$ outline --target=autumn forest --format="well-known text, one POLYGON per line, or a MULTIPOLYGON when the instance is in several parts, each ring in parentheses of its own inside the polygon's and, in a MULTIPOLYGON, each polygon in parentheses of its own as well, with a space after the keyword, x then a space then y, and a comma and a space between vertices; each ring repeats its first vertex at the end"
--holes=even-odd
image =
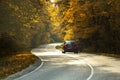
POLYGON ((24 51, 29 50, 42 44, 57 42, 61 42, 65 40, 75 40, 79 43, 80 51, 85 52, 96 52, 115 53, 119 53, 120 51, 120 0, 54 0, 56 1, 52 2, 49 0, 0 0, 0 55, 3 56, 7 54, 12 54, 12 53, 24 51))

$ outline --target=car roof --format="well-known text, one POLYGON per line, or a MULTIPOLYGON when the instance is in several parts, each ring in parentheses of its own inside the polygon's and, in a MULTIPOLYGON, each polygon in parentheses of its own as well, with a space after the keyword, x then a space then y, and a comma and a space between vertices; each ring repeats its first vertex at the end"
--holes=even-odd
POLYGON ((77 43, 76 41, 65 41, 65 44, 77 43))
POLYGON ((77 42, 72 40, 71 40, 69 41, 64 41, 67 42, 77 42))

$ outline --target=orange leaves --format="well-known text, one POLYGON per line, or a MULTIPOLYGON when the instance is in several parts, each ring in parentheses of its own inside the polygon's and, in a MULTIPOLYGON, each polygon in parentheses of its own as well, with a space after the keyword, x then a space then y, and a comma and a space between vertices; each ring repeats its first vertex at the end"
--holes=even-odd
POLYGON ((74 35, 72 29, 70 29, 65 32, 68 34, 65 35, 64 40, 70 40, 74 38, 74 35))
POLYGON ((86 17, 86 14, 80 13, 80 17, 82 18, 86 17))
POLYGON ((32 55, 27 53, 29 52, 26 53, 16 54, 16 57, 28 56, 32 55))
POLYGON ((7 56, 8 57, 1 58, 0 63, 0 71, 1 69, 0 74, 0 79, 3 78, 4 78, 9 75, 17 72, 23 69, 24 68, 25 68, 36 60, 36 57, 31 54, 28 52, 23 52, 25 53, 20 53, 15 55, 7 56))

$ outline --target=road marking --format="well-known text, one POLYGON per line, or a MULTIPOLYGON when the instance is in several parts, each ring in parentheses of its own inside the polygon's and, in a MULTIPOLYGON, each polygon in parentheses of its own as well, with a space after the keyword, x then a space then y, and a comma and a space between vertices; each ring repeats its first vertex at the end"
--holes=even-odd
MULTIPOLYGON (((36 55, 39 59, 41 59, 42 62, 41 63, 39 67, 38 67, 34 70, 29 73, 26 74, 18 78, 17 78, 13 80, 18 80, 23 78, 27 76, 35 71, 36 71, 41 68, 44 64, 44 63, 41 58, 36 55)), ((93 78, 94 73, 94 69, 91 64, 87 63, 87 61, 86 60, 82 60, 90 67, 91 71, 91 72, 89 76, 86 80, 91 80, 92 76, 93 78)), ((75 57, 72 55, 64 54, 62 55, 66 55, 75 59, 80 60, 80 58, 75 57)), ((31 53, 33 53, 32 50, 31 53)))
MULTIPOLYGON (((90 68, 91 69, 91 72, 88 78, 86 80, 91 80, 91 78, 93 77, 94 74, 94 69, 91 64, 89 64, 86 60, 83 59, 84 62, 85 62, 90 68)), ((71 55, 69 55, 67 54, 67 56, 74 58, 74 59, 80 60, 80 58, 77 58, 71 55)), ((65 54, 66 55, 66 54, 65 54)))
POLYGON ((36 71, 42 67, 44 63, 41 58, 37 56, 41 61, 40 67, 39 65, 35 70, 34 70, 18 78, 17 78, 13 80, 17 80, 22 79, 22 78, 27 76, 32 73, 36 71))
POLYGON ((89 66, 91 70, 91 74, 89 76, 86 80, 89 80, 93 77, 94 73, 94 69, 91 64, 87 63, 87 62, 88 61, 84 60, 89 66))

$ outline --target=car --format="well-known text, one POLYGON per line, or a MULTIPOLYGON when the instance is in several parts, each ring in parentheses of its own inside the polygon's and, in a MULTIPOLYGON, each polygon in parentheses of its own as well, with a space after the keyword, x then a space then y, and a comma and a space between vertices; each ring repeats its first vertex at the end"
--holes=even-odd
POLYGON ((67 52, 71 52, 78 53, 78 43, 75 41, 65 41, 63 45, 62 52, 63 53, 67 52))

